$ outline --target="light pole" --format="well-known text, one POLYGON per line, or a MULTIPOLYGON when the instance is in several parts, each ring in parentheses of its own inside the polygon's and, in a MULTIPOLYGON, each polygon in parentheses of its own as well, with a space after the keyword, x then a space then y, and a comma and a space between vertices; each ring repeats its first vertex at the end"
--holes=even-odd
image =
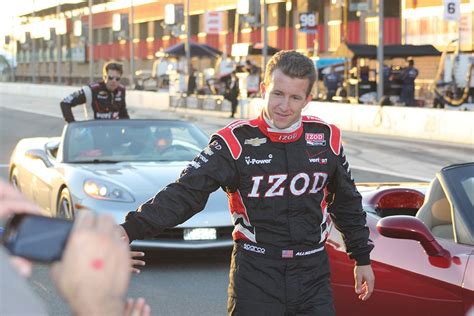
MULTIPOLYGON (((57 55, 57 83, 60 84, 62 80, 61 75, 62 52, 61 45, 62 45, 61 40, 60 34, 58 34, 58 27, 56 27, 56 32, 55 30, 56 35, 57 55)), ((61 4, 60 0, 58 2, 58 4, 56 10, 56 15, 59 22, 60 20, 61 4)))
MULTIPOLYGON (((30 39, 32 46, 32 51, 31 58, 32 64, 31 62, 32 72, 32 83, 36 83, 36 72, 37 68, 36 59, 36 45, 35 41, 33 37, 33 30, 31 30, 30 33, 30 39)), ((33 0, 33 5, 32 20, 34 24, 35 22, 35 0, 33 0)))
POLYGON ((89 12, 88 21, 88 35, 89 55, 89 82, 93 82, 93 71, 94 63, 93 56, 94 52, 93 45, 93 27, 92 22, 93 24, 92 9, 92 4, 93 0, 89 0, 88 3, 89 12))
POLYGON ((292 3, 291 1, 287 1, 285 4, 286 13, 285 22, 285 49, 289 49, 289 45, 290 29, 289 22, 290 16, 290 12, 292 8, 292 3))
POLYGON ((188 83, 190 72, 191 74, 191 54, 190 39, 191 35, 190 24, 190 7, 189 9, 190 4, 189 0, 185 0, 185 12, 186 18, 185 18, 186 40, 185 44, 186 60, 186 64, 185 71, 186 81, 185 79, 186 84, 188 83))
POLYGON ((134 67, 135 69, 134 62, 134 13, 134 9, 133 0, 130 0, 129 25, 129 37, 130 57, 130 87, 133 87, 134 81, 134 67))
POLYGON ((343 33, 342 40, 343 38, 343 43, 347 43, 348 41, 348 11, 349 9, 348 0, 343 0, 342 7, 343 5, 343 33))
POLYGON ((268 51, 268 34, 267 30, 268 22, 268 12, 267 7, 266 0, 261 0, 262 7, 263 13, 262 17, 263 19, 263 23, 262 27, 263 37, 262 35, 263 40, 262 61, 262 66, 263 74, 265 74, 266 70, 267 59, 268 51))
POLYGON ((377 101, 380 102, 382 98, 383 94, 383 72, 384 64, 383 66, 384 58, 384 0, 379 0, 378 16, 379 24, 378 45, 377 50, 378 70, 377 97, 377 101))

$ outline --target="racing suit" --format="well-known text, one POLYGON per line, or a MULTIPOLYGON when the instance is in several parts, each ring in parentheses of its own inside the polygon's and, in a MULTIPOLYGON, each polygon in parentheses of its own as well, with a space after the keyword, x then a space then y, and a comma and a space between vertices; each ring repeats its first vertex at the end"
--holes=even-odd
POLYGON ((88 85, 66 97, 60 104, 63 116, 66 122, 72 122, 75 120, 71 108, 80 104, 86 103, 86 116, 87 114, 87 109, 92 110, 94 120, 95 119, 128 119, 129 117, 125 101, 125 87, 121 85, 114 91, 112 92, 108 90, 104 81, 99 82, 88 85))
POLYGON ((257 119, 235 121, 213 135, 210 144, 185 168, 177 181, 169 185, 135 212, 130 212, 122 225, 131 240, 154 236, 163 229, 183 222, 203 209, 210 193, 221 187, 227 192, 231 216, 235 227, 232 235, 235 242, 231 262, 229 290, 228 312, 233 315, 283 315, 295 313, 305 313, 309 315, 334 315, 329 277, 329 266, 324 242, 328 234, 331 219, 342 233, 349 256, 360 265, 370 264, 369 254, 373 246, 367 242, 369 234, 361 204, 361 197, 355 187, 342 147, 339 129, 316 118, 304 116, 294 130, 283 133, 270 127, 262 115, 257 119))

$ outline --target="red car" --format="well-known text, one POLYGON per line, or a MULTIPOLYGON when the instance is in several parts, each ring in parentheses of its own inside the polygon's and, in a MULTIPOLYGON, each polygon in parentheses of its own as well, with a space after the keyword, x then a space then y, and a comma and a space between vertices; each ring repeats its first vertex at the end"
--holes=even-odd
POLYGON ((371 254, 372 266, 376 277, 374 292, 368 301, 359 301, 354 291, 353 269, 354 263, 347 257, 341 235, 333 226, 327 241, 327 249, 330 257, 332 280, 337 315, 433 315, 474 315, 474 163, 453 165, 443 168, 429 184, 372 185, 362 185, 358 186, 363 198, 371 239, 375 246, 371 254))

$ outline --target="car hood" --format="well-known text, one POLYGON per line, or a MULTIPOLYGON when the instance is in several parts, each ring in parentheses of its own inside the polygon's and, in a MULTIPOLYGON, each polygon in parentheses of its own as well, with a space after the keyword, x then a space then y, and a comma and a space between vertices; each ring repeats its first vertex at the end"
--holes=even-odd
POLYGON ((91 176, 106 180, 122 186, 131 191, 135 195, 144 192, 157 191, 169 183, 174 181, 179 177, 180 173, 187 164, 183 162, 122 162, 113 164, 87 164, 79 167, 84 171, 91 176))
MULTIPOLYGON (((135 198, 135 205, 128 205, 132 208, 137 207, 151 198, 164 187, 178 178, 181 172, 188 162, 124 162, 115 164, 87 164, 80 167, 83 179, 101 179, 112 182, 126 189, 135 198)), ((228 200, 226 195, 221 189, 211 194, 204 211, 195 216, 186 222, 185 226, 223 226, 231 224, 230 216, 228 210, 228 200), (216 212, 220 215, 216 217, 216 212)))

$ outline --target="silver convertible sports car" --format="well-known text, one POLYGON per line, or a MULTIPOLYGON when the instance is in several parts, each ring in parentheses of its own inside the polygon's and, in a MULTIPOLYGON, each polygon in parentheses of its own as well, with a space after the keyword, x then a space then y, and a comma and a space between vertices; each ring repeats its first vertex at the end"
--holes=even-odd
MULTIPOLYGON (((72 219, 77 212, 85 210, 112 214, 117 222, 122 223, 128 211, 136 209, 139 205, 152 197, 167 184, 177 179, 182 169, 207 145, 208 139, 205 133, 191 123, 177 120, 115 120, 111 121, 86 121, 70 123, 65 126, 61 137, 47 138, 38 137, 22 139, 15 148, 10 161, 10 181, 21 191, 42 208, 46 215, 72 219)), ((152 240, 135 241, 132 245, 140 247, 178 249, 196 249, 229 247, 233 244, 231 239, 232 223, 227 207, 227 198, 224 192, 218 191, 211 195, 204 210, 179 226, 166 230, 152 240)))

